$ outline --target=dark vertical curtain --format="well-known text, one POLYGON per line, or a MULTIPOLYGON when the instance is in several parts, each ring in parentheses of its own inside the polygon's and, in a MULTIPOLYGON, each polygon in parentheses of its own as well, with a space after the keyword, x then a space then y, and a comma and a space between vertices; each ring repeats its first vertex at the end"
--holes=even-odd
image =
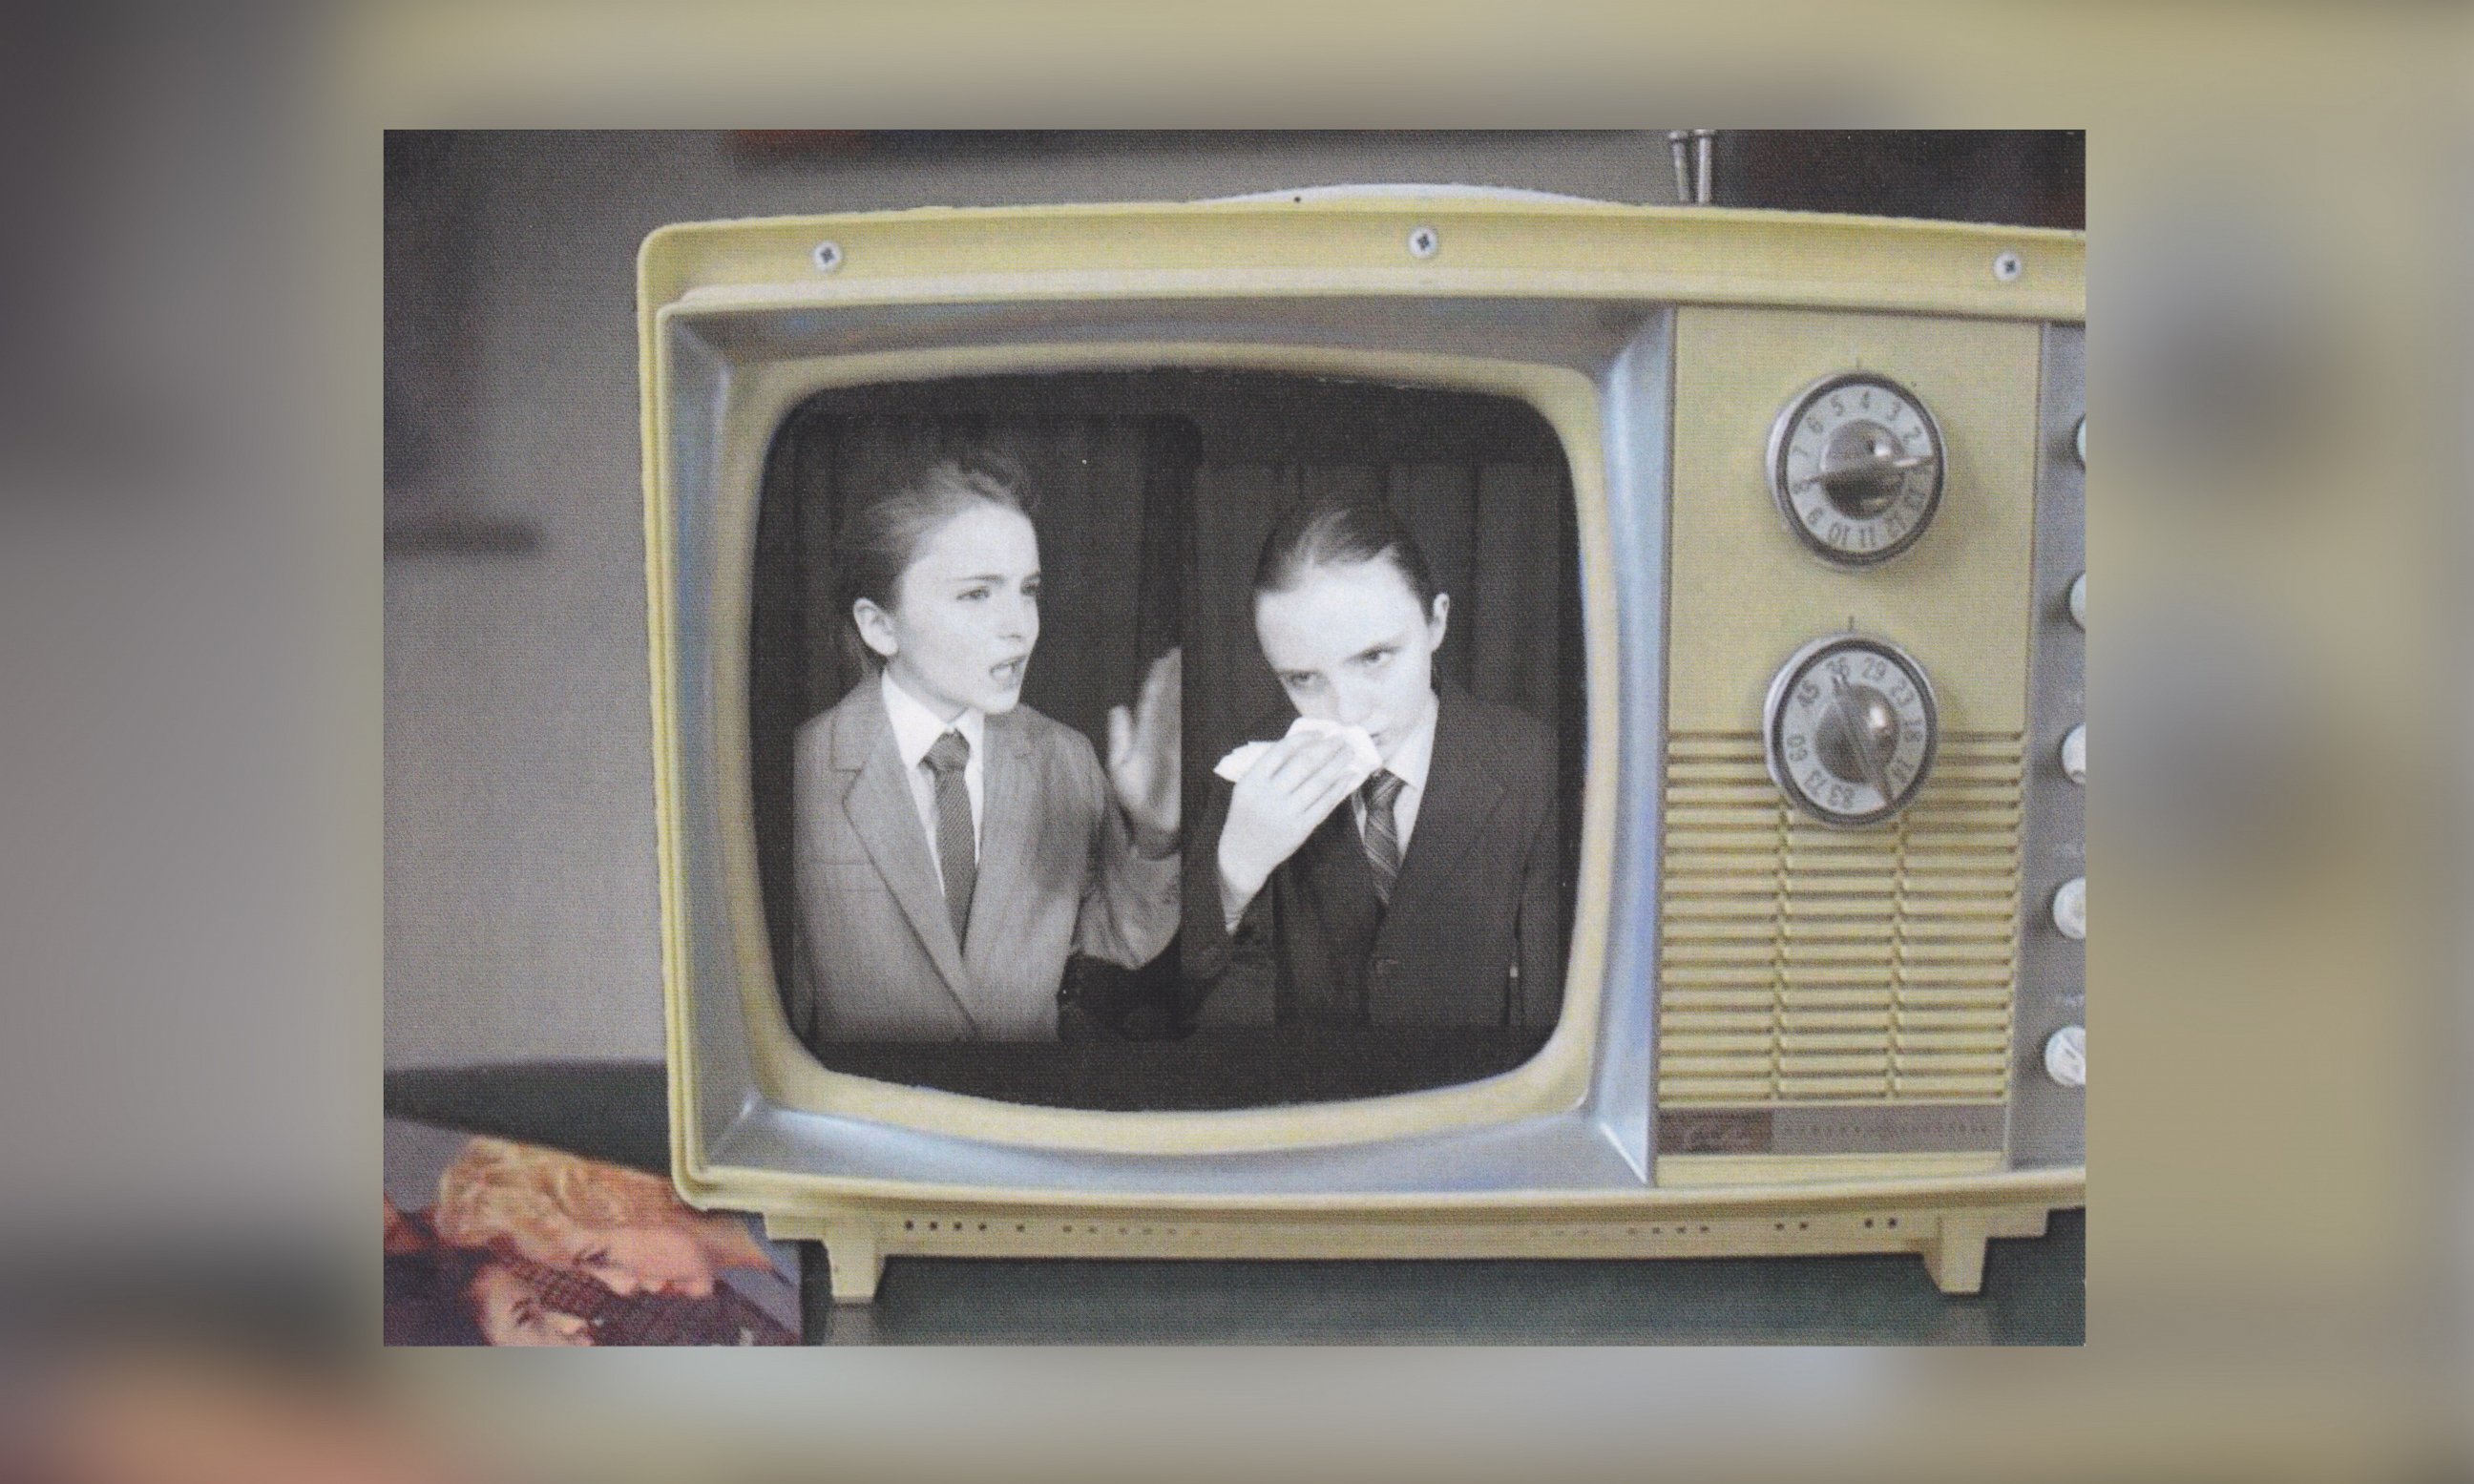
MULTIPOLYGON (((1267 374, 1158 372, 982 378, 821 393, 786 419, 769 452, 757 525, 750 641, 751 775, 760 872, 776 964, 789 973, 797 925, 790 878, 790 751, 797 726, 835 704, 861 675, 846 659, 832 594, 833 532, 840 511, 924 457, 969 443, 996 444, 1023 465, 1035 491, 1043 570, 1042 633, 1025 687, 1025 702, 1087 734, 1104 758, 1108 708, 1133 701, 1149 663, 1182 643, 1186 816, 1197 819, 1212 764, 1263 720, 1288 712, 1252 636, 1250 579, 1264 533, 1286 501, 1328 494, 1391 502, 1417 534, 1453 608, 1438 669, 1478 695, 1524 708, 1557 732, 1563 756, 1567 884, 1576 848, 1584 715, 1575 523, 1566 464, 1552 430, 1528 407, 1503 400, 1267 374)), ((1145 1037, 1176 1034, 1175 945, 1144 972, 1079 961, 1070 972, 1068 1033, 1145 1037)))

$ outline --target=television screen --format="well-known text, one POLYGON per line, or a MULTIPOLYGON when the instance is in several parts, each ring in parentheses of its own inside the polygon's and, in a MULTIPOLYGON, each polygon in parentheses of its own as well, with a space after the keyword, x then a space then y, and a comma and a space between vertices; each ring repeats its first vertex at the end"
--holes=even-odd
POLYGON ((1560 1011, 1579 829, 1586 718, 1574 505, 1561 441, 1526 402, 1450 390, 1267 372, 1153 369, 885 382, 814 394, 782 419, 767 452, 754 537, 748 699, 753 815, 768 943, 790 1023, 828 1068, 1019 1102, 1096 1108, 1204 1108, 1367 1097, 1473 1080, 1515 1067, 1542 1045, 1560 1011), (1100 808, 982 777, 968 913, 955 912, 938 860, 933 765, 904 758, 897 715, 922 734, 966 716, 1003 773, 1010 743, 1099 762, 1079 775, 1019 769, 1055 791, 1102 782, 1100 808), (1111 712, 1129 736, 1148 707, 1178 797, 1156 863, 1142 860, 1111 754, 1111 712), (1248 864, 1236 762, 1265 758, 1325 777, 1248 864), (871 560, 902 586, 898 605, 866 598, 871 560), (967 618, 946 670, 937 608, 967 618), (861 634, 855 603, 895 653, 880 656, 861 634), (959 565, 938 570, 947 532, 959 565))

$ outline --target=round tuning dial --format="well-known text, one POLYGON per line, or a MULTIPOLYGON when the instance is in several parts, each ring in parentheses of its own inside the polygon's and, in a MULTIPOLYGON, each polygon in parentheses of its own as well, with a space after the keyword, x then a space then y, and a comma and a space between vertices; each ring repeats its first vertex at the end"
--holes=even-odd
POLYGON ((1938 424, 1920 400, 1899 383, 1870 373, 1847 372, 1825 377, 1799 393, 1780 413, 1770 434, 1766 463, 1770 487, 1783 517, 1810 548, 1836 566, 1860 567, 1883 561, 1909 547, 1924 533, 1937 508, 1943 486, 1944 446, 1938 424))
POLYGON ((1833 828, 1859 828, 1889 820, 1912 802, 1928 773, 1937 745, 1938 718, 1932 689, 1921 667, 1902 649, 1886 641, 1841 633, 1811 642, 1789 658, 1771 683, 1763 713, 1767 770, 1792 805, 1833 828))

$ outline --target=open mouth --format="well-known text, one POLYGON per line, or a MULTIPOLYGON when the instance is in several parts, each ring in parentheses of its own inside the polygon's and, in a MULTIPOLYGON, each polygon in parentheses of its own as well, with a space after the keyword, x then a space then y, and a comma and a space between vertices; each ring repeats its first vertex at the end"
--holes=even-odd
POLYGON ((994 681, 1002 687, 1009 689, 1020 685, 1027 664, 1027 656, 1020 656, 991 667, 989 673, 994 681))

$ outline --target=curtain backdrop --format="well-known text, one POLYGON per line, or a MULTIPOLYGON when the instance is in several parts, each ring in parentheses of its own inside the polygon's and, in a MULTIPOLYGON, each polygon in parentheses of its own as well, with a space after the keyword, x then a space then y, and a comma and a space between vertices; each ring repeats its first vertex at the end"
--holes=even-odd
MULTIPOLYGON (((1288 711, 1252 636, 1250 580, 1261 542, 1278 509, 1297 497, 1333 493, 1391 502, 1416 533, 1453 609, 1438 669, 1478 695, 1526 709, 1557 733, 1562 763, 1567 896, 1577 841, 1584 698, 1574 514, 1565 462, 1552 430, 1528 407, 1505 400, 1269 374, 1152 372, 981 378, 820 393, 785 419, 769 452, 757 529, 750 641, 751 775, 760 872, 777 966, 792 965, 796 924, 790 878, 790 745, 798 724, 833 706, 859 677, 844 656, 832 594, 833 535, 839 513, 927 454, 978 442, 999 445, 1022 464, 1033 488, 1044 577, 1041 636, 1025 686, 1025 702, 1090 736, 1104 757, 1107 708, 1132 702, 1149 663, 1173 645, 1184 645, 1183 745, 1187 819, 1198 818, 1210 766, 1260 720, 1288 711)), ((1068 1030, 1149 1037, 1176 1033, 1175 944, 1145 973, 1079 963, 1071 976, 1081 1007, 1068 1030)), ((1214 1006, 1212 1019, 1249 1019, 1246 1006, 1214 1006)))

